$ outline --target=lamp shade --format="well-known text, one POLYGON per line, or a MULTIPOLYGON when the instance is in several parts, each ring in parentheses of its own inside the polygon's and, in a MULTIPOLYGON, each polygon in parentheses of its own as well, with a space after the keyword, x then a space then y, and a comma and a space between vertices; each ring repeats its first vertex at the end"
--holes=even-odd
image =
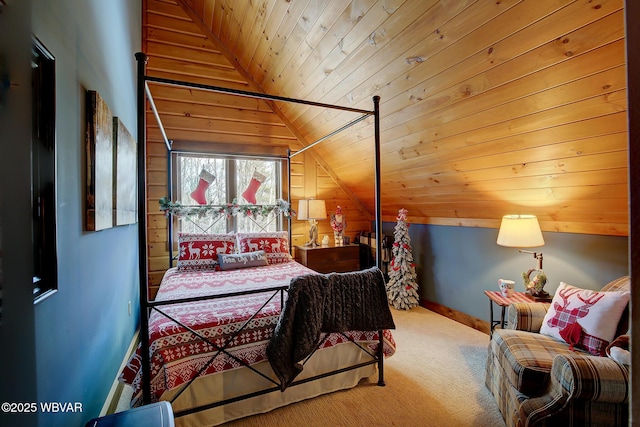
POLYGON ((525 248, 543 246, 545 242, 543 238, 537 217, 534 215, 504 215, 502 220, 497 239, 497 245, 508 247, 525 248))
POLYGON ((326 205, 324 200, 309 199, 299 200, 298 207, 298 213, 297 217, 299 220, 324 219, 327 217, 326 209, 326 205))

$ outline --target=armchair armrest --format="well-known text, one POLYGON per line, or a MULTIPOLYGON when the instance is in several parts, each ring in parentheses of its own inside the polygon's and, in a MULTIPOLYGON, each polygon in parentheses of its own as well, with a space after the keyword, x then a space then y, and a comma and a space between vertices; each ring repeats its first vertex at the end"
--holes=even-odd
POLYGON ((625 366, 607 357, 589 356, 557 355, 554 359, 551 372, 552 385, 570 398, 581 399, 611 403, 628 403, 629 371, 625 366))
POLYGON ((550 306, 550 303, 535 303, 517 302, 509 305, 508 310, 507 323, 506 328, 531 332, 539 332, 543 320, 550 306))
MULTIPOLYGON (((571 399, 610 404, 628 405, 629 396, 629 372, 626 367, 607 357, 576 355, 569 354, 567 355, 557 355, 553 361, 551 371, 551 380, 545 394, 539 397, 525 400, 519 408, 519 416, 525 426, 534 425, 544 418, 551 416, 565 408, 571 399)), ((598 417, 598 413, 590 413, 590 417, 598 417)))

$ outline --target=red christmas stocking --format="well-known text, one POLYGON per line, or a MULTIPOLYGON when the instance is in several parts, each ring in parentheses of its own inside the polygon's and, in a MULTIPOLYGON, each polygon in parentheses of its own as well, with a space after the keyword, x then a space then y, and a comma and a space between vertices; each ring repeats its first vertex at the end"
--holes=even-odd
POLYGON ((215 179, 214 175, 208 172, 203 168, 199 175, 199 182, 196 188, 190 195, 198 204, 203 205, 207 204, 206 196, 206 192, 210 185, 215 179))
POLYGON ((242 197, 250 203, 252 204, 256 204, 256 192, 267 177, 256 171, 254 171, 250 182, 246 190, 242 193, 242 197))

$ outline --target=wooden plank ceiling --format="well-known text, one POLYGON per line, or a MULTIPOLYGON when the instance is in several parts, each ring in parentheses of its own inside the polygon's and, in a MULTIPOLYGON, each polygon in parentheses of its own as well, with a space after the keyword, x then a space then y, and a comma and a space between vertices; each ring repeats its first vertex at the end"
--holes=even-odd
MULTIPOLYGON (((145 0, 143 49, 149 54, 148 74, 371 110, 373 95, 381 96, 383 219, 393 221, 399 208, 408 208, 411 223, 498 227, 501 216, 508 213, 534 213, 540 218, 543 230, 614 235, 628 235, 628 187, 624 13, 622 0, 145 0)), ((288 146, 294 151, 351 121, 358 115, 310 106, 202 93, 192 90, 158 87, 153 89, 170 138, 179 141, 200 141, 230 144, 237 151, 288 146)), ((306 159, 315 159, 354 206, 374 212, 372 120, 368 119, 315 147, 306 159)), ((161 141, 157 129, 150 123, 149 144, 161 141)))

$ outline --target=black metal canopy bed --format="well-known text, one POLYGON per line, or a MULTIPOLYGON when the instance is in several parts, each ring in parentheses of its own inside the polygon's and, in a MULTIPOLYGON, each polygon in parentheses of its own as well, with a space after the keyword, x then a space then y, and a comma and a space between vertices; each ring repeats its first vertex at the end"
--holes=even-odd
MULTIPOLYGON (((121 375, 121 380, 134 386, 133 406, 160 400, 170 400, 178 424, 184 426, 215 425, 337 390, 353 387, 362 379, 378 373, 378 385, 384 385, 383 360, 396 350, 390 331, 394 326, 385 292, 384 276, 377 267, 357 272, 318 274, 291 259, 290 195, 273 206, 239 205, 235 201, 222 206, 197 206, 192 208, 171 202, 171 195, 160 203, 166 214, 179 217, 206 211, 222 216, 244 211, 259 212, 265 215, 282 215, 288 219, 288 230, 227 233, 179 233, 177 264, 174 268, 171 224, 169 231, 170 266, 153 301, 148 299, 146 188, 146 109, 148 104, 156 118, 167 147, 171 175, 172 144, 166 135, 148 83, 184 87, 207 91, 349 111, 361 114, 357 119, 293 154, 289 152, 285 161, 289 175, 289 158, 370 116, 375 120, 375 188, 376 196, 375 230, 378 241, 381 235, 380 200, 379 97, 373 98, 374 110, 368 111, 256 93, 146 76, 147 55, 137 52, 138 74, 138 199, 140 286, 140 346, 121 375), (200 257, 205 251, 210 257, 200 257)), ((377 266, 381 265, 381 251, 377 251, 377 266)))

